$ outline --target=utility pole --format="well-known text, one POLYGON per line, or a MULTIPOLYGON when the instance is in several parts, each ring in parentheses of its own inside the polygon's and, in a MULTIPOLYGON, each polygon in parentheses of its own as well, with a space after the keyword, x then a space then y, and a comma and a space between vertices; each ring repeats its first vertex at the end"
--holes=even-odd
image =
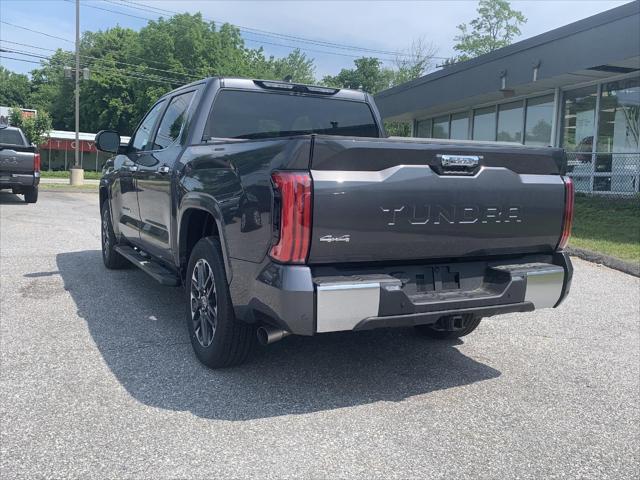
POLYGON ((80 0, 76 0, 76 28, 75 51, 75 161, 70 173, 70 181, 71 185, 82 185, 84 178, 84 172, 80 164, 80 145, 79 136, 80 114, 80 0))

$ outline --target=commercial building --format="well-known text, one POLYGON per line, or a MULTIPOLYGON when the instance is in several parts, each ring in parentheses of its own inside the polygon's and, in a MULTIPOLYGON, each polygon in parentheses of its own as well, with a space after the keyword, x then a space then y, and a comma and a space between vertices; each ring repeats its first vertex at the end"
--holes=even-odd
MULTIPOLYGON (((41 155, 41 164, 43 170, 66 170, 73 166, 75 155, 75 132, 71 131, 52 130, 49 134, 48 140, 39 147, 41 155)), ((79 132, 80 148, 80 165, 86 170, 91 170, 100 171, 105 161, 113 155, 98 151, 95 145, 95 133, 91 133, 79 132)), ((129 142, 129 137, 123 137, 122 142, 129 142)))
POLYGON ((384 119, 411 122, 413 135, 419 137, 505 141, 541 146, 561 146, 567 150, 570 173, 578 191, 603 194, 631 195, 638 193, 640 182, 640 0, 619 7, 514 44, 468 61, 459 63, 379 93, 375 98, 384 119))

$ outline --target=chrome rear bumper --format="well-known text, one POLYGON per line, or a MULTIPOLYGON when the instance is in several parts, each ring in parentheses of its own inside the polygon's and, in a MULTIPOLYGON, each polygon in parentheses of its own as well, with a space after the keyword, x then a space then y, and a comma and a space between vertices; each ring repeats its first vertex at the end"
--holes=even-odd
MULTIPOLYGON (((390 311, 389 301, 385 299, 402 293, 402 281, 389 275, 365 275, 358 277, 343 278, 337 277, 313 279, 316 286, 316 333, 362 329, 371 324, 393 326, 396 318, 398 325, 407 324, 434 323, 442 316, 458 313, 466 313, 488 316, 495 314, 554 307, 560 302, 565 284, 565 278, 568 274, 562 266, 544 263, 490 266, 490 268, 509 276, 500 292, 487 292, 486 298, 478 295, 471 297, 470 292, 446 292, 442 294, 434 294, 432 303, 424 296, 412 305, 413 311, 403 310, 390 311)), ((412 297, 406 297, 406 302, 413 302, 412 297)))

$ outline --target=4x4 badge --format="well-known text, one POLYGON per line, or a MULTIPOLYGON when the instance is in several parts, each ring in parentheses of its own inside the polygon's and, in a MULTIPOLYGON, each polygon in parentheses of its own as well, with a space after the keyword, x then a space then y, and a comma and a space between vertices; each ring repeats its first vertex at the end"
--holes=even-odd
POLYGON ((346 242, 346 243, 350 242, 350 235, 335 236, 331 235, 327 235, 320 237, 320 241, 323 242, 331 243, 336 242, 346 242))

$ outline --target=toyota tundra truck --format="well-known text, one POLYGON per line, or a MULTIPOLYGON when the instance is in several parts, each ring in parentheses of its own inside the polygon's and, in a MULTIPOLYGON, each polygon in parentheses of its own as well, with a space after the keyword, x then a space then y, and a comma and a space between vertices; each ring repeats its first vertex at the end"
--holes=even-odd
POLYGON ((265 345, 291 335, 311 336, 328 332, 355 331, 385 327, 414 327, 416 333, 437 339, 450 339, 469 334, 488 316, 558 307, 569 292, 573 269, 565 249, 570 233, 573 210, 573 185, 566 173, 566 158, 562 149, 532 147, 506 143, 387 137, 372 97, 365 92, 283 82, 229 78, 209 78, 180 88, 161 97, 142 120, 127 146, 121 146, 118 132, 103 130, 96 135, 97 148, 115 154, 105 166, 99 188, 102 232, 102 258, 107 269, 133 264, 164 285, 185 287, 185 323, 197 358, 212 369, 243 363, 256 339, 265 345))
POLYGON ((38 198, 38 189, 40 178, 40 155, 35 146, 29 143, 23 132, 19 128, 0 125, 0 189, 11 189, 14 194, 23 194, 26 203, 36 203, 38 198))

